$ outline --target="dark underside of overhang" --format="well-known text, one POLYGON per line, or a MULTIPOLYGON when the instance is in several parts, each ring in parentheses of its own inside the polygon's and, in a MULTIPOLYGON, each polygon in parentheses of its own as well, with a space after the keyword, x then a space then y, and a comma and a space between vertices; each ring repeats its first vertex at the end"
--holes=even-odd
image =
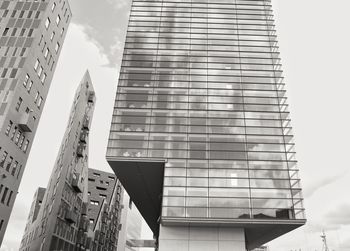
POLYGON ((164 161, 132 160, 123 160, 107 157, 107 161, 126 190, 132 200, 151 229, 155 236, 158 236, 159 232, 159 222, 161 211, 164 174, 164 167, 165 163, 164 161))

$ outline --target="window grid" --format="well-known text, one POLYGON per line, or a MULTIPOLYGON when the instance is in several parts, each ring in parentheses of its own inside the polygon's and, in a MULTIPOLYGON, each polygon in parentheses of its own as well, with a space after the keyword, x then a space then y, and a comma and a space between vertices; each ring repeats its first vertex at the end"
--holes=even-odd
POLYGON ((274 22, 270 2, 266 0, 252 1, 235 0, 227 1, 138 1, 134 0, 132 6, 109 141, 107 155, 128 159, 146 158, 167 160, 165 171, 162 218, 233 218, 304 219, 304 210, 289 114, 276 37, 274 22))

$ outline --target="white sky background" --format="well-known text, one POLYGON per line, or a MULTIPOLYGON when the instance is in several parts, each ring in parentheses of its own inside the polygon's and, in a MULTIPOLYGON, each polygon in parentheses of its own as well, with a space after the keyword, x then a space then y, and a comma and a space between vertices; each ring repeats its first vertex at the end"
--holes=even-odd
MULTIPOLYGON (((321 251, 322 245, 320 235, 323 228, 326 232, 331 250, 342 251, 350 251, 350 178, 347 143, 350 142, 350 121, 349 117, 350 101, 349 67, 350 49, 350 36, 349 32, 350 16, 350 0, 272 0, 274 8, 282 60, 297 147, 298 158, 305 198, 305 203, 308 221, 307 225, 270 243, 270 251, 289 251, 293 250, 314 251, 321 251)), ((107 171, 111 171, 105 160, 105 155, 122 51, 127 23, 130 0, 69 0, 73 13, 73 22, 70 26, 33 145, 1 251, 18 250, 34 193, 38 186, 46 187, 64 134, 74 93, 86 69, 89 69, 96 92, 97 99, 90 139, 90 167, 107 171)))

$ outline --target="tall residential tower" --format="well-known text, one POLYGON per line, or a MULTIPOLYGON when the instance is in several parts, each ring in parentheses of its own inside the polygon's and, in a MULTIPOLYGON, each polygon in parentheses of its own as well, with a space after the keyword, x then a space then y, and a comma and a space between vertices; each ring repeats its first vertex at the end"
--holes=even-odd
POLYGON ((20 251, 69 250, 85 250, 88 240, 88 231, 89 221, 87 217, 88 197, 88 154, 89 132, 95 104, 95 94, 88 71, 86 72, 76 92, 65 134, 49 181, 39 209, 35 218, 29 218, 21 244, 20 251))
POLYGON ((298 227, 305 223, 303 203, 284 83, 278 50, 271 0, 133 0, 116 98, 107 153, 107 160, 159 241, 159 250, 205 251, 250 250, 298 227))
POLYGON ((67 0, 38 0, 15 1, 1 0, 0 5, 0 245, 1 245, 18 190, 20 183, 37 127, 49 89, 71 17, 71 12, 67 0))

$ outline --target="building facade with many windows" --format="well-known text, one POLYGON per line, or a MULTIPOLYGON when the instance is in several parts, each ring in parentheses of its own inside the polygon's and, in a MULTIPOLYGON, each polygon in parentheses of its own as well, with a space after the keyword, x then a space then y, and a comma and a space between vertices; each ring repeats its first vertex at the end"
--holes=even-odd
POLYGON ((44 195, 36 218, 28 222, 20 247, 20 251, 69 250, 85 250, 88 244, 89 221, 87 216, 88 204, 88 155, 89 133, 92 118, 95 105, 95 94, 90 77, 88 72, 86 72, 76 92, 70 114, 65 134, 60 148, 44 195))
POLYGON ((233 245, 238 250, 253 249, 304 224, 305 220, 303 204, 284 81, 282 73, 272 9, 271 0, 133 0, 126 39, 106 158, 126 190, 159 240, 159 250, 232 250, 233 245))
POLYGON ((119 236, 122 207, 124 190, 120 182, 114 174, 94 169, 89 169, 88 184, 88 208, 87 215, 89 222, 89 227, 92 232, 90 237, 91 239, 89 250, 94 251, 112 251, 119 250, 117 247, 119 240, 119 236))
POLYGON ((0 4, 0 245, 1 245, 18 190, 23 173, 38 124, 62 47, 71 17, 71 12, 67 0, 52 0, 38 1, 30 0, 24 1, 2 0, 0 4))

